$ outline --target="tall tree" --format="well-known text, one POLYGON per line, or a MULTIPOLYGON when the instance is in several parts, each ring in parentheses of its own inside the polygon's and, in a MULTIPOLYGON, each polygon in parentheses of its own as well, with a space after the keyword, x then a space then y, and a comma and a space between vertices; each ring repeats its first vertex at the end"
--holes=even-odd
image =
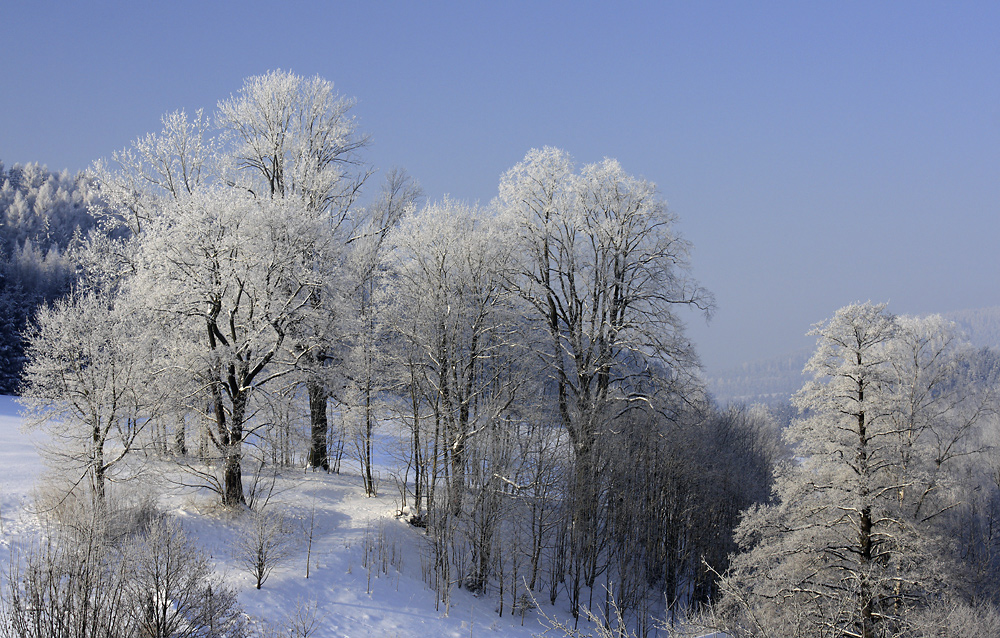
MULTIPOLYGON (((614 159, 585 166, 576 174, 569 154, 555 148, 534 149, 501 179, 499 202, 516 237, 517 272, 512 284, 531 309, 538 326, 548 333, 547 346, 537 353, 543 358, 556 394, 560 417, 570 439, 575 457, 573 546, 579 560, 591 564, 595 559, 597 490, 595 443, 610 417, 613 399, 642 400, 625 392, 628 376, 642 373, 652 361, 676 375, 690 374, 696 363, 676 309, 691 306, 709 313, 712 307, 712 296, 688 277, 689 245, 673 229, 673 219, 652 183, 627 174, 614 159)), ((594 569, 590 569, 588 586, 593 584, 594 569)))
POLYGON ((503 232, 491 212, 447 199, 408 214, 389 238, 391 249, 385 254, 392 284, 387 314, 407 345, 403 352, 415 351, 415 356, 407 362, 424 382, 416 387, 430 389, 429 405, 442 446, 441 460, 448 464, 449 504, 455 514, 461 511, 465 480, 466 446, 475 433, 500 417, 512 400, 514 385, 504 372, 503 359, 512 349, 516 315, 504 280, 511 256, 508 246, 500 239, 503 232))
MULTIPOLYGON (((387 238, 405 214, 412 214, 423 195, 419 186, 402 169, 393 169, 387 174, 378 199, 362 210, 352 229, 346 263, 347 293, 343 309, 352 320, 342 322, 352 327, 341 330, 350 346, 341 371, 346 380, 345 406, 356 415, 359 422, 357 444, 366 493, 369 497, 377 495, 373 472, 373 437, 376 420, 377 395, 386 388, 388 379, 386 348, 381 347, 385 334, 385 322, 379 317, 381 285, 384 281, 385 256, 388 249, 387 238)), ((325 443, 317 441, 318 428, 314 428, 314 450, 325 443)))
POLYGON ((133 282, 136 288, 148 291, 146 298, 165 320, 181 325, 180 339, 173 346, 177 364, 204 381, 211 396, 215 426, 211 439, 220 453, 223 469, 223 501, 230 506, 244 502, 241 463, 252 394, 274 379, 292 372, 295 362, 284 359, 286 340, 311 313, 314 291, 324 283, 314 264, 324 258, 323 246, 329 235, 328 218, 293 201, 260 199, 231 188, 212 186, 169 204, 144 233, 139 254, 140 273, 133 282))
POLYGON ((881 304, 864 303, 845 307, 811 333, 818 336, 817 349, 805 368, 815 376, 794 398, 804 415, 785 431, 799 462, 785 467, 776 484, 776 504, 749 510, 737 531, 746 552, 735 559, 735 568, 723 586, 746 631, 754 635, 768 635, 895 636, 910 631, 911 614, 926 604, 930 594, 955 589, 947 551, 933 528, 938 515, 952 506, 944 489, 955 459, 969 451, 966 434, 982 411, 982 402, 965 400, 956 357, 961 350, 955 342, 951 328, 938 319, 897 319, 881 304))
POLYGON ((104 243, 104 257, 95 261, 103 268, 116 263, 117 279, 102 284, 147 290, 146 299, 161 319, 176 321, 174 355, 192 377, 200 380, 211 400, 214 428, 208 433, 223 459, 222 500, 230 505, 244 502, 240 470, 246 424, 254 393, 278 376, 306 370, 315 421, 325 417, 328 392, 319 379, 329 345, 339 337, 334 329, 342 288, 336 280, 343 265, 349 212, 369 171, 359 167, 356 151, 368 141, 355 130, 350 101, 337 95, 328 81, 277 71, 248 79, 240 93, 219 103, 216 132, 201 111, 191 120, 181 111, 164 116, 162 132, 146 136, 113 156, 113 164, 97 163, 94 170, 108 204, 108 223, 128 229, 122 241, 104 243))
MULTIPOLYGON (((246 79, 240 92, 219 104, 219 123, 231 144, 232 159, 237 169, 235 180, 259 197, 293 200, 307 211, 327 216, 330 227, 327 232, 346 245, 351 224, 349 218, 361 188, 372 172, 362 164, 359 153, 368 143, 368 137, 359 133, 351 111, 355 101, 338 95, 332 83, 319 77, 308 78, 279 70, 246 79)), ((336 355, 331 351, 346 337, 336 329, 344 321, 341 297, 348 295, 343 255, 327 251, 324 262, 317 261, 317 266, 327 267, 327 286, 312 288, 310 301, 315 311, 314 320, 297 332, 289 345, 302 351, 300 359, 309 398, 311 430, 308 464, 313 467, 329 468, 326 450, 327 406, 329 395, 327 362, 336 355)))

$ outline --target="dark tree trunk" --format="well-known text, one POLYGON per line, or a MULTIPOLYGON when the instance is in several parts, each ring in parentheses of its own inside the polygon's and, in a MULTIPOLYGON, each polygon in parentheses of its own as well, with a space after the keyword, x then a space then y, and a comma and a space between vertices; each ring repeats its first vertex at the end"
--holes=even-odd
POLYGON ((311 381, 307 385, 308 390, 311 426, 311 444, 307 461, 308 467, 315 468, 321 467, 325 471, 329 471, 330 467, 327 446, 328 420, 327 412, 328 392, 326 388, 322 383, 311 381))
POLYGON ((176 421, 176 429, 174 439, 174 445, 175 453, 179 456, 185 456, 187 453, 185 419, 183 416, 179 416, 176 421))
POLYGON ((372 469, 373 461, 373 456, 372 441, 374 425, 372 410, 372 389, 370 379, 365 384, 365 427, 364 438, 362 448, 362 463, 366 496, 373 497, 377 495, 377 488, 374 482, 372 469))
POLYGON ((427 472, 424 463, 421 452, 419 403, 415 380, 411 368, 411 381, 412 429, 412 453, 415 472, 414 487, 415 515, 419 521, 422 515, 422 502, 424 494, 422 490, 427 472))
POLYGON ((242 451, 243 421, 245 416, 247 397, 243 392, 238 392, 233 399, 233 413, 228 429, 228 444, 225 448, 224 469, 223 504, 232 507, 246 504, 243 487, 242 476, 242 451))
POLYGON ((105 501, 105 484, 106 478, 105 474, 104 453, 104 439, 100 426, 94 426, 92 433, 92 444, 93 448, 91 461, 92 465, 93 486, 94 494, 94 502, 99 508, 103 508, 105 501))
MULTIPOLYGON (((858 541, 861 564, 860 568, 861 580, 858 597, 861 620, 861 638, 872 638, 875 634, 875 618, 873 602, 873 593, 868 579, 874 557, 873 540, 873 522, 871 508, 866 506, 860 512, 858 541)), ((862 478, 860 496, 866 501, 869 493, 866 481, 870 476, 866 414, 862 408, 857 414, 858 444, 857 460, 858 471, 862 478)), ((865 382, 863 378, 858 380, 857 402, 859 406, 864 406, 865 382)), ((857 364, 862 365, 862 357, 859 350, 857 357, 857 364)))

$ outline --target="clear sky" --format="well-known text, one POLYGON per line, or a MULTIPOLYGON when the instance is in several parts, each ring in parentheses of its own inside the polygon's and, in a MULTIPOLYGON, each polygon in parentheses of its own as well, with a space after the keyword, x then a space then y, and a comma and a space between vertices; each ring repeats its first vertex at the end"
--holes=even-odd
POLYGON ((485 202, 495 197, 499 176, 533 147, 552 145, 566 149, 582 164, 614 156, 628 171, 654 181, 680 220, 679 229, 694 245, 694 274, 717 296, 718 314, 709 326, 692 314, 689 329, 709 372, 802 347, 809 326, 854 300, 888 301, 897 313, 921 313, 1000 305, 1000 3, 992 2, 506 2, 12 2, 0 4, 0 156, 7 165, 32 161, 75 172, 158 127, 163 112, 212 108, 237 90, 245 77, 279 68, 333 80, 340 92, 356 98, 359 123, 374 138, 369 157, 378 168, 404 167, 422 183, 429 198, 454 197, 485 202))

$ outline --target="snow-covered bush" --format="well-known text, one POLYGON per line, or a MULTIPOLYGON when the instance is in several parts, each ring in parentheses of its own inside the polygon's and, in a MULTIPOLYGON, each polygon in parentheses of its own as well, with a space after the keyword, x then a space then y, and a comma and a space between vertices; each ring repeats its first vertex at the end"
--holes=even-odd
POLYGON ((85 534, 65 533, 45 539, 12 564, 0 589, 0 635, 16 638, 128 638, 141 636, 154 638, 241 638, 245 635, 244 615, 238 605, 235 592, 224 586, 214 574, 206 556, 188 539, 179 525, 163 517, 156 517, 144 531, 121 543, 108 542, 96 527, 85 534))

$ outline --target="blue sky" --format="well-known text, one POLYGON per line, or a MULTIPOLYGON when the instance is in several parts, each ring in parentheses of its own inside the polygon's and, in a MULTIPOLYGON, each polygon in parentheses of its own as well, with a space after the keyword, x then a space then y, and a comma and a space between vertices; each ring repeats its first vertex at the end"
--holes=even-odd
POLYGON ((689 330, 710 372, 807 345, 806 330, 839 307, 856 300, 888 301, 896 313, 921 313, 1000 305, 1000 3, 840 2, 836 3, 356 2, 178 2, 151 3, 8 2, 0 11, 0 158, 6 163, 37 161, 55 169, 79 170, 159 126, 159 116, 174 109, 207 109, 239 89, 245 77, 278 68, 331 79, 342 93, 356 98, 360 127, 373 136, 369 157, 376 167, 403 166, 422 183, 430 199, 450 195, 485 202, 495 196, 499 177, 532 147, 558 145, 585 163, 615 156, 628 171, 654 181, 680 220, 679 229, 694 245, 694 274, 717 296, 718 314, 709 326, 692 314, 689 330))

